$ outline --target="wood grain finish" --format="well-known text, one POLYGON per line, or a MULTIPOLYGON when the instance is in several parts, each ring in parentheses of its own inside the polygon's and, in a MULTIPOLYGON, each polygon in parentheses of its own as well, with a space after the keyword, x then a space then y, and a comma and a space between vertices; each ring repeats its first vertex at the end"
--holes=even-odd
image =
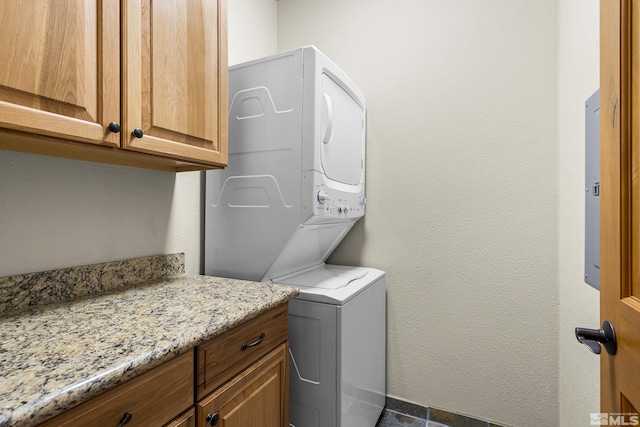
POLYGON ((0 3, 0 111, 0 127, 46 135, 56 136, 85 142, 119 147, 120 136, 104 130, 110 121, 120 122, 120 3, 116 0, 89 1, 79 0, 42 0, 35 2, 25 2, 18 0, 7 0, 0 3))
MULTIPOLYGON (((621 240, 620 161, 620 45, 620 5, 619 1, 602 0, 600 11, 600 94, 601 98, 600 109, 601 122, 600 130, 601 180, 601 233, 600 237, 601 251, 600 259, 601 273, 601 318, 605 318, 616 324, 616 319, 608 317, 612 315, 619 297, 619 286, 621 282, 621 240)), ((615 377, 613 359, 606 354, 600 356, 601 370, 601 412, 616 412, 620 402, 614 386, 615 377)))
POLYGON ((0 148, 33 153, 173 171, 200 170, 223 167, 227 165, 227 13, 225 0, 156 1, 150 0, 131 0, 123 3, 117 0, 44 0, 33 2, 7 0, 0 3, 0 103, 0 148), (142 153, 128 156, 105 151, 92 151, 72 146, 78 142, 142 153), (120 123, 121 133, 114 133, 106 129, 111 122, 120 123), (13 139, 11 131, 18 131, 33 138, 13 139), (145 131, 142 139, 131 136, 136 127, 145 131), (47 146, 40 137, 56 137, 47 146))
POLYGON ((640 4, 639 0, 632 0, 623 10, 622 27, 622 71, 621 76, 623 80, 621 89, 625 92, 625 102, 622 113, 627 112, 622 118, 624 128, 620 136, 631 144, 624 143, 628 150, 625 162, 630 163, 622 166, 629 169, 631 197, 629 215, 629 221, 631 228, 631 253, 634 259, 631 265, 629 289, 624 290, 625 296, 634 295, 640 297, 640 220, 635 219, 640 213, 640 176, 638 176, 638 168, 640 164, 640 112, 640 15, 639 10, 640 4))
POLYGON ((227 162, 226 122, 227 96, 226 6, 224 1, 195 0, 186 2, 177 0, 157 2, 150 0, 127 1, 124 12, 123 75, 123 110, 124 122, 123 147, 129 149, 212 165, 224 166, 227 162), (130 134, 137 127, 145 133, 141 139, 130 134))
POLYGON ((601 412, 614 413, 626 412, 631 408, 640 407, 640 311, 640 181, 637 170, 640 166, 640 85, 638 81, 640 69, 638 58, 640 51, 640 17, 638 0, 602 0, 600 9, 601 65, 600 71, 601 121, 600 145, 601 169, 601 296, 601 322, 608 319, 614 325, 618 341, 617 353, 614 357, 603 350, 601 357, 601 412))
POLYGON ((202 345, 197 348, 197 399, 201 399, 222 385, 240 372, 254 363, 277 345, 286 341, 288 336, 288 306, 285 304, 270 311, 202 345), (264 340, 258 345, 242 350, 242 344, 255 342, 264 333, 264 340))
POLYGON ((272 427, 285 427, 289 425, 288 408, 288 379, 287 364, 288 352, 286 344, 282 344, 254 365, 247 369, 208 397, 199 402, 197 406, 197 414, 199 425, 207 425, 207 415, 219 414, 219 425, 229 427, 245 427, 249 426, 272 427))
POLYGON ((195 410, 196 409, 192 408, 184 414, 169 423, 165 427, 196 427, 196 415, 195 410))
POLYGON ((71 141, 61 141, 56 138, 11 131, 2 131, 0 135, 0 149, 16 151, 102 163, 176 172, 212 169, 210 165, 209 166, 171 158, 130 151, 71 141))
POLYGON ((42 427, 65 426, 85 426, 110 425, 117 426, 125 413, 130 412, 133 416, 126 427, 145 426, 162 426, 193 405, 193 392, 194 360, 192 352, 188 352, 97 397, 43 424, 42 427))

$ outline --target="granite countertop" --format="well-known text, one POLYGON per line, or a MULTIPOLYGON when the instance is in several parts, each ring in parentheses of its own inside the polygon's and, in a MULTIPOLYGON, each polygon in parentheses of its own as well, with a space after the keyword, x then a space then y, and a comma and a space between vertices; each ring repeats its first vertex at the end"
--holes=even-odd
MULTIPOLYGON (((35 425, 183 353, 208 340, 295 297, 299 292, 294 288, 271 284, 196 275, 174 274, 168 277, 110 290, 105 294, 87 294, 69 301, 52 302, 46 305, 30 305, 14 312, 0 313, 0 427, 35 425)), ((18 286, 13 281, 12 287, 5 285, 5 290, 18 286)), ((21 294, 33 296, 33 290, 21 294)), ((0 279, 0 299, 3 285, 0 279)))

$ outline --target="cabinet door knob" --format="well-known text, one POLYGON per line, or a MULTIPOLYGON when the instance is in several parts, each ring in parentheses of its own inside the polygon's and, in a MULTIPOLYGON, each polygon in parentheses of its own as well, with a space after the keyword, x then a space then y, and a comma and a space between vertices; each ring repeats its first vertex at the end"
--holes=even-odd
POLYGON ((135 128, 132 133, 133 136, 137 138, 142 138, 144 134, 141 128, 135 128))
POLYGON ((132 413, 128 412, 126 412, 121 419, 119 424, 118 427, 121 427, 128 423, 132 418, 132 413))
POLYGON ((219 419, 219 414, 217 413, 213 413, 215 414, 208 414, 206 420, 206 421, 210 423, 210 426, 214 426, 218 423, 219 419))
POLYGON ((113 133, 119 133, 121 129, 120 124, 114 121, 112 122, 110 122, 108 126, 108 130, 113 133))

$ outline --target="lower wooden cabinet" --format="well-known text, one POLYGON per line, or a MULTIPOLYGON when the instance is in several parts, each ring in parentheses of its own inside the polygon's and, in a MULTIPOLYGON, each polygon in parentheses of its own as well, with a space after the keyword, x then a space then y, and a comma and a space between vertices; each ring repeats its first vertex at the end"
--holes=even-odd
POLYGON ((288 305, 284 304, 234 328, 213 339, 198 346, 196 350, 197 384, 196 400, 200 400, 219 388, 241 372, 253 365, 264 356, 280 344, 287 341, 288 335, 288 305))
POLYGON ((165 427, 196 427, 196 417, 195 410, 196 409, 192 408, 184 414, 167 424, 165 427))
POLYGON ((46 422, 38 427, 80 426, 175 427, 289 427, 288 313, 287 304, 283 304, 250 321, 236 327, 182 355, 120 385, 46 422))
POLYGON ((230 381, 208 396, 199 401, 197 405, 197 415, 198 427, 214 426, 235 427, 284 427, 289 425, 288 402, 288 348, 287 343, 283 343, 256 363, 239 374, 230 381))
POLYGON ((194 361, 193 352, 188 352, 116 387, 91 400, 84 403, 44 423, 41 427, 66 426, 120 426, 126 416, 131 419, 126 423, 127 427, 146 426, 163 426, 170 422, 185 411, 193 407, 194 385, 194 361))

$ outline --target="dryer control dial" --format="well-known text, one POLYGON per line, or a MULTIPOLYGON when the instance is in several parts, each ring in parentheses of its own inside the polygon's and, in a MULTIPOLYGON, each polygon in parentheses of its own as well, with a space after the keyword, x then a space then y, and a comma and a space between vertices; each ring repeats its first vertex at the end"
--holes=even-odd
POLYGON ((328 200, 329 197, 327 193, 321 190, 317 192, 317 200, 320 204, 324 203, 324 201, 328 200))

